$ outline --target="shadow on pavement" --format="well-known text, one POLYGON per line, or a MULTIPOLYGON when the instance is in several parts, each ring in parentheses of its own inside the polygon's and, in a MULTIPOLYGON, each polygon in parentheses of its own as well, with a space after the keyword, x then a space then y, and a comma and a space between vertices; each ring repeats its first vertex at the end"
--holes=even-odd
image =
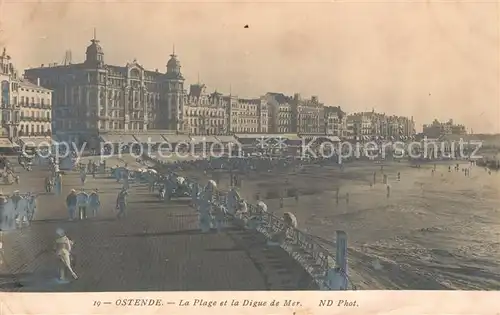
POLYGON ((72 222, 65 218, 60 218, 62 219, 47 219, 37 220, 33 220, 31 224, 34 225, 34 224, 47 223, 53 223, 68 222, 72 222))
POLYGON ((206 234, 197 229, 195 230, 187 230, 179 231, 167 232, 147 233, 124 234, 120 235, 116 235, 115 237, 148 237, 167 236, 171 236, 180 235, 178 236, 185 235, 195 235, 206 234))
MULTIPOLYGON (((115 237, 148 237, 169 236, 175 236, 194 235, 213 234, 218 232, 214 229, 209 232, 205 233, 203 232, 199 229, 192 229, 190 230, 186 230, 167 232, 146 233, 124 234, 119 235, 115 235, 115 237)), ((230 228, 226 228, 222 231, 234 230, 237 230, 237 228, 228 227, 230 228)))
POLYGON ((207 249, 204 251, 213 252, 230 252, 241 251, 245 251, 245 249, 240 247, 234 247, 230 248, 217 248, 207 249))

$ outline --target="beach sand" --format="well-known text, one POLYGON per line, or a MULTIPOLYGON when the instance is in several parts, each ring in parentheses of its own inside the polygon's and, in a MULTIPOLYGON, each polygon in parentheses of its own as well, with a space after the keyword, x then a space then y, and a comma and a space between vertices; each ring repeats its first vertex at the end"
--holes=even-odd
MULTIPOLYGON (((349 273, 354 283, 361 289, 477 289, 486 290, 500 288, 500 213, 498 209, 500 198, 500 173, 489 174, 482 167, 472 167, 470 177, 466 177, 462 171, 448 172, 449 163, 438 163, 435 175, 431 175, 432 163, 415 168, 404 162, 385 163, 383 172, 388 176, 391 193, 388 199, 379 164, 367 162, 355 162, 345 165, 343 172, 336 166, 309 166, 302 172, 252 174, 248 176, 241 176, 243 184, 240 191, 245 198, 255 203, 255 195, 258 191, 270 210, 280 216, 285 211, 293 212, 297 217, 300 229, 313 235, 334 253, 335 230, 347 231, 349 246, 349 273), (283 210, 279 208, 279 194, 287 188, 300 190, 300 197, 297 203, 293 197, 285 198, 283 210), (336 203, 336 187, 340 188, 340 201, 336 203), (370 187, 374 172, 377 173, 375 186, 370 187), (346 192, 350 195, 349 205, 345 201, 346 192), (401 172, 401 181, 397 180, 397 172, 401 172), (265 198, 270 191, 274 198, 265 198)), ((229 176, 225 174, 220 177, 220 188, 227 189, 229 185, 229 176)), ((194 176, 204 181, 212 178, 211 173, 203 176, 198 172, 194 176)), ((469 164, 462 164, 459 168, 466 168, 469 164)))

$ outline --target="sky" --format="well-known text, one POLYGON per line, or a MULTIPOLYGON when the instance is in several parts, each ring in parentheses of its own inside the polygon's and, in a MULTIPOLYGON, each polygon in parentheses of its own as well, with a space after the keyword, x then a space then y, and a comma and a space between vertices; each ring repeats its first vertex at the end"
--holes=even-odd
POLYGON ((0 47, 6 47, 18 70, 64 60, 65 50, 71 50, 74 63, 83 61, 85 50, 93 36, 94 28, 104 50, 106 64, 124 65, 135 59, 147 69, 164 71, 173 47, 181 63, 187 86, 200 80, 208 89, 245 97, 257 97, 268 92, 299 93, 304 97, 316 96, 327 105, 341 106, 346 112, 371 111, 414 117, 418 128, 436 118, 464 124, 475 133, 500 133, 500 91, 499 6, 497 2, 433 1, 378 1, 294 2, 267 1, 183 2, 151 1, 52 1, 0 0, 0 47))

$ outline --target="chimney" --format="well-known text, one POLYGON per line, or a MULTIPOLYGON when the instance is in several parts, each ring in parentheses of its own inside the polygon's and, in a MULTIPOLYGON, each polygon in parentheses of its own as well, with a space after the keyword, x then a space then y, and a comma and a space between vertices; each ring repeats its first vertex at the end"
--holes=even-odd
POLYGON ((37 78, 37 86, 40 86, 40 78, 37 78))

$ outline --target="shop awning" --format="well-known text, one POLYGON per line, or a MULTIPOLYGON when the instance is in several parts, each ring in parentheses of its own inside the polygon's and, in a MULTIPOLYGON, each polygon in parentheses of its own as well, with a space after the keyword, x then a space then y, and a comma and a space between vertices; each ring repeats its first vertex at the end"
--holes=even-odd
POLYGON ((220 141, 218 142, 227 143, 233 142, 231 143, 237 143, 237 141, 235 137, 226 135, 223 135, 219 136, 214 136, 220 141))
POLYGON ((236 134, 235 137, 239 139, 251 139, 266 138, 270 138, 280 136, 282 135, 264 134, 236 134))
POLYGON ((303 139, 296 134, 284 134, 280 136, 288 140, 293 141, 300 141, 303 139))
POLYGON ((241 144, 234 136, 230 136, 225 135, 221 136, 215 136, 215 138, 219 140, 219 142, 226 144, 232 143, 233 144, 241 146, 241 144))
POLYGON ((128 144, 135 143, 138 141, 131 135, 121 135, 103 134, 105 135, 100 135, 102 142, 104 142, 116 144, 128 144))
POLYGON ((332 142, 339 142, 342 140, 337 136, 329 136, 326 138, 332 142))
POLYGON ((207 135, 205 136, 191 136, 191 142, 195 144, 204 143, 219 143, 220 141, 213 136, 207 135))
POLYGON ((159 134, 144 134, 140 135, 136 135, 132 136, 136 139, 136 141, 142 144, 148 144, 146 143, 157 144, 162 143, 167 141, 159 134))
POLYGON ((24 147, 37 148, 46 148, 52 146, 54 143, 51 137, 20 137, 19 139, 20 145, 24 147))
POLYGON ((191 142, 191 138, 189 136, 185 135, 163 135, 163 137, 167 142, 172 144, 179 143, 189 143, 191 142))
POLYGON ((0 138, 0 148, 10 148, 17 147, 17 145, 13 143, 7 138, 0 138))

